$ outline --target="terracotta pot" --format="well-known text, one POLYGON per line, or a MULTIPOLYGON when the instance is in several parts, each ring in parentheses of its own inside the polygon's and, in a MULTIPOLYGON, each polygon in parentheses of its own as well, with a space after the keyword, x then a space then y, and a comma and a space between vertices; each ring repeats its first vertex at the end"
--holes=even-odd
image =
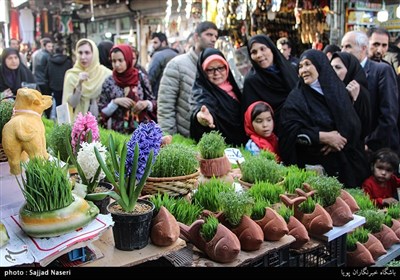
POLYGON ((269 207, 266 207, 265 215, 262 219, 254 221, 261 227, 261 228, 264 234, 264 240, 269 241, 276 241, 280 240, 283 236, 289 233, 289 230, 287 225, 285 221, 282 216, 277 213, 276 211, 269 207))
POLYGON ((360 210, 360 208, 357 203, 356 201, 351 194, 346 191, 342 189, 340 195, 340 196, 346 203, 350 208, 351 212, 354 213, 360 210))
POLYGON ((368 238, 367 242, 363 243, 362 243, 370 252, 374 260, 376 260, 381 256, 387 253, 387 252, 382 244, 374 235, 370 234, 368 234, 368 238))
POLYGON ((204 159, 200 158, 199 160, 200 172, 206 177, 214 177, 212 176, 218 177, 226 175, 231 169, 231 165, 227 157, 224 155, 223 157, 211 159, 204 159))
POLYGON ((215 235, 210 241, 206 241, 201 235, 200 231, 201 227, 204 223, 204 220, 196 220, 189 228, 188 226, 178 222, 180 229, 181 237, 183 237, 192 243, 199 249, 205 253, 207 257, 214 261, 222 263, 229 263, 235 260, 240 252, 240 243, 236 235, 223 225, 219 224, 215 235))
POLYGON ((294 249, 298 249, 300 248, 310 240, 307 230, 303 224, 296 218, 292 216, 291 216, 288 223, 287 224, 289 230, 288 234, 293 236, 296 240, 292 243, 290 244, 290 248, 294 249))
POLYGON ((243 216, 240 222, 236 227, 232 227, 226 219, 224 214, 225 213, 221 212, 216 215, 217 219, 235 234, 238 238, 240 242, 241 249, 245 251, 254 251, 259 249, 264 239, 264 234, 260 226, 248 216, 243 216))
POLYGON ((393 245, 397 243, 400 243, 400 239, 398 238, 393 230, 384 224, 383 224, 380 232, 374 233, 372 234, 378 239, 379 239, 386 250, 390 248, 393 245))
POLYGON ((374 264, 375 262, 369 250, 363 245, 359 242, 357 242, 356 245, 356 249, 353 251, 347 251, 347 266, 350 267, 364 267, 369 266, 374 264))
POLYGON ((239 178, 238 179, 239 182, 243 188, 248 189, 252 187, 253 183, 246 182, 241 180, 241 177, 239 178))
POLYGON ((153 218, 151 228, 150 236, 152 243, 158 246, 169 246, 176 242, 177 239, 179 238, 180 232, 179 226, 174 216, 162 205, 156 216, 153 218))
POLYGON ((352 212, 349 206, 345 202, 342 198, 338 197, 333 205, 326 207, 325 208, 325 209, 330 215, 332 219, 333 225, 334 226, 342 226, 346 224, 350 221, 354 219, 352 212))
POLYGON ((392 224, 391 228, 395 233, 398 238, 400 238, 400 221, 396 220, 397 219, 392 219, 393 224, 392 224))
POLYGON ((309 232, 315 235, 322 235, 327 232, 331 230, 333 228, 333 224, 332 219, 328 212, 320 205, 316 204, 314 211, 312 213, 308 214, 303 213, 299 211, 297 211, 297 215, 295 212, 295 217, 305 226, 308 231, 309 232))

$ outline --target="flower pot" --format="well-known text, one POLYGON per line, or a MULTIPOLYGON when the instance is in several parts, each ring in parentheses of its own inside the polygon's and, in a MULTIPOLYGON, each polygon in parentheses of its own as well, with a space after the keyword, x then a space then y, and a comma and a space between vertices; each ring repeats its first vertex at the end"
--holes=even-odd
POLYGON ((376 260, 381 256, 387 253, 387 252, 380 241, 373 235, 369 233, 367 242, 363 243, 362 243, 370 252, 374 260, 376 260))
POLYGON ((175 218, 168 210, 168 209, 163 206, 161 206, 157 214, 153 219, 151 225, 151 233, 150 235, 152 243, 158 246, 169 246, 176 242, 177 239, 179 238, 180 232, 179 226, 175 218))
POLYGON ((113 202, 107 207, 109 212, 110 212, 114 222, 113 231, 114 240, 116 248, 123 251, 131 251, 137 249, 141 249, 148 245, 150 232, 150 227, 153 213, 154 209, 154 204, 148 200, 138 199, 137 204, 144 204, 148 205, 151 209, 143 213, 128 213, 121 211, 116 210, 117 205, 118 206, 117 202, 113 202))
POLYGON ((289 233, 288 227, 285 221, 282 216, 279 215, 276 211, 269 207, 266 207, 266 209, 265 214, 263 218, 255 221, 261 228, 263 230, 264 236, 264 240, 267 241, 276 241, 280 240, 283 236, 289 233))
POLYGON ((287 224, 289 231, 289 235, 292 235, 296 240, 296 241, 290 244, 290 248, 295 249, 299 249, 310 240, 307 230, 303 224, 297 219, 295 217, 291 216, 288 223, 287 224))
POLYGON ((340 195, 340 196, 346 203, 349 206, 352 213, 355 213, 360 210, 360 208, 357 203, 356 201, 351 194, 346 191, 342 189, 340 195))
POLYGON ((252 187, 253 183, 246 182, 241 180, 241 177, 239 178, 238 179, 239 182, 243 188, 248 189, 252 187))
POLYGON ((242 218, 239 224, 235 228, 226 220, 224 212, 217 216, 218 220, 234 233, 238 238, 240 242, 240 246, 242 250, 247 251, 254 251, 258 250, 261 246, 264 240, 264 234, 260 226, 253 220, 249 216, 245 215, 242 218))
MULTIPOLYGON (((100 214, 108 214, 109 212, 107 208, 107 207, 110 203, 110 196, 107 195, 106 197, 100 200, 93 200, 93 203, 99 208, 100 212, 100 214)), ((100 189, 98 187, 102 187, 108 189, 105 191, 110 191, 114 190, 114 186, 110 183, 106 182, 99 182, 99 186, 98 186, 95 190, 95 193, 98 188, 100 192, 104 192, 100 189)))
POLYGON ((190 227, 181 223, 178 223, 180 227, 181 237, 186 239, 192 243, 199 249, 205 253, 211 260, 221 263, 229 263, 235 260, 240 252, 240 243, 237 236, 231 231, 222 224, 218 224, 217 230, 214 236, 210 241, 206 241, 202 236, 200 231, 201 227, 204 223, 204 220, 196 220, 190 227))
POLYGON ((231 165, 227 157, 224 155, 223 157, 211 159, 199 159, 200 172, 206 177, 220 177, 226 175, 230 171, 231 167, 231 165))
POLYGON ((328 213, 321 205, 317 203, 313 212, 309 213, 295 212, 295 217, 305 226, 309 233, 316 235, 322 235, 329 231, 333 228, 333 224, 331 216, 328 213))
POLYGON ((391 228, 395 233, 398 238, 400 238, 400 221, 396 220, 397 219, 392 219, 392 223, 393 223, 391 227, 391 228))
POLYGON ((350 221, 354 219, 352 212, 349 206, 341 197, 337 197, 335 203, 329 206, 325 207, 325 209, 330 215, 332 219, 333 225, 334 226, 342 226, 346 224, 350 221))
POLYGON ((347 266, 352 267, 364 267, 369 266, 374 264, 375 262, 371 254, 367 248, 359 242, 357 242, 356 245, 356 249, 353 251, 347 251, 347 266))
POLYGON ((372 234, 378 239, 379 239, 386 250, 390 248, 391 246, 395 244, 400 243, 400 239, 398 238, 393 230, 387 226, 388 225, 383 224, 380 232, 374 233, 372 234))
POLYGON ((74 200, 69 206, 51 211, 39 212, 34 212, 26 209, 26 203, 22 206, 19 212, 19 218, 21 226, 24 232, 30 236, 38 238, 47 237, 52 237, 61 235, 70 232, 87 225, 89 223, 98 215, 99 211, 92 202, 89 202, 78 196, 73 194, 74 200))

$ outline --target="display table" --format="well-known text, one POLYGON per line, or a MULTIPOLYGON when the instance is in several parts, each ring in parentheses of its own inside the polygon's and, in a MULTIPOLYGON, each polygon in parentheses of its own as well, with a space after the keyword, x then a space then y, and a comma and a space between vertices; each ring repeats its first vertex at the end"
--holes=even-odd
POLYGON ((395 244, 390 247, 386 254, 379 257, 376 261, 375 265, 372 266, 376 267, 380 267, 384 266, 389 262, 399 256, 400 256, 400 244, 395 244))
POLYGON ((292 235, 286 235, 278 241, 272 242, 264 241, 262 244, 260 249, 256 251, 250 252, 243 251, 241 250, 236 260, 230 263, 226 263, 224 264, 215 262, 208 259, 204 254, 194 247, 192 251, 193 253, 193 260, 191 266, 196 267, 225 267, 248 266, 254 267, 255 266, 284 266, 288 265, 289 255, 289 245, 296 240, 292 235))
POLYGON ((346 265, 346 244, 347 234, 365 223, 365 217, 357 215, 353 215, 354 219, 351 221, 340 227, 333 227, 333 229, 323 235, 317 236, 312 236, 310 241, 297 250, 290 250, 290 266, 295 267, 341 267, 346 265))
POLYGON ((333 229, 323 235, 319 236, 313 236, 314 238, 322 240, 328 242, 335 240, 335 239, 344 235, 352 231, 366 222, 365 217, 353 214, 354 219, 350 221, 344 225, 340 227, 333 227, 333 229))
POLYGON ((101 238, 93 243, 102 253, 104 257, 87 264, 83 265, 84 267, 101 266, 134 266, 151 260, 155 260, 174 251, 182 249, 186 246, 186 242, 182 239, 178 239, 173 245, 165 247, 161 247, 150 244, 145 247, 139 250, 127 251, 122 251, 115 248, 113 238, 112 229, 108 229, 101 237, 101 238))

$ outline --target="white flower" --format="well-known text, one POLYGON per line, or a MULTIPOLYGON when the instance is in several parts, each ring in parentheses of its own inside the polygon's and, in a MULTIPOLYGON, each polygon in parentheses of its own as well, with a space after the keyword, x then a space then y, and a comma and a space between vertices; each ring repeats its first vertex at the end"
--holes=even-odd
MULTIPOLYGON (((86 179, 90 181, 95 176, 96 172, 99 167, 99 163, 97 159, 94 151, 94 147, 98 147, 97 148, 104 162, 106 161, 106 155, 107 149, 99 142, 95 141, 91 143, 83 142, 81 143, 81 147, 77 155, 77 162, 81 167, 85 175, 86 179)), ((99 177, 96 181, 102 180, 105 176, 104 171, 101 171, 99 177)))

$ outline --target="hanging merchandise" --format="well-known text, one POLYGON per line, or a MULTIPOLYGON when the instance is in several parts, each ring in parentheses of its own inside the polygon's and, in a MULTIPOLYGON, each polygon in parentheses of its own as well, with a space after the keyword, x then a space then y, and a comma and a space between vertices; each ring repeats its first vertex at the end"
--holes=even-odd
POLYGON ((73 33, 73 26, 72 17, 69 15, 63 15, 61 16, 60 29, 60 33, 69 35, 73 33))
POLYGON ((48 12, 47 8, 44 8, 41 12, 41 21, 42 31, 45 35, 46 34, 49 32, 48 23, 48 12))
POLYGON ((18 40, 20 40, 20 36, 19 19, 19 14, 17 10, 13 8, 12 8, 10 12, 10 38, 14 38, 18 40))
POLYGON ((35 19, 31 9, 28 9, 26 6, 25 8, 20 10, 19 12, 20 28, 22 40, 22 43, 31 44, 35 43, 34 42, 34 25, 35 19))
POLYGON ((38 11, 36 14, 36 27, 35 31, 36 29, 35 37, 38 42, 40 40, 42 36, 41 35, 41 19, 40 14, 38 11))

